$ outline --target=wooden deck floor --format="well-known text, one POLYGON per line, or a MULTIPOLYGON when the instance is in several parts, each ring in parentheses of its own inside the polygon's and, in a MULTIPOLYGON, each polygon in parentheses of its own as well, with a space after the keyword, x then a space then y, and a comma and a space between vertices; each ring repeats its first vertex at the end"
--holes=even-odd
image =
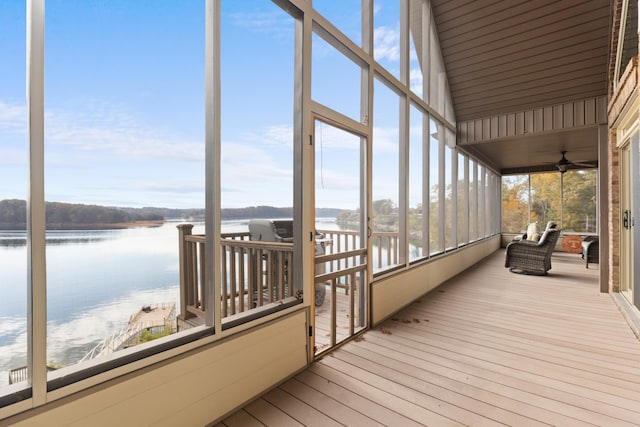
POLYGON ((290 426, 378 425, 401 426, 424 425, 565 425, 640 426, 640 345, 609 296, 598 292, 597 263, 587 270, 577 255, 553 254, 552 269, 546 277, 525 276, 509 273, 503 266, 503 250, 450 281, 355 341, 351 341, 313 365, 308 369, 227 418, 219 426, 290 426))

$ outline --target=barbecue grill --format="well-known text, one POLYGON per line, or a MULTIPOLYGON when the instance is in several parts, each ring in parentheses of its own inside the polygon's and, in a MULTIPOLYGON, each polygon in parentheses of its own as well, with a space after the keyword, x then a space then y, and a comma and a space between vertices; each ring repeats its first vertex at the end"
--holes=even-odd
MULTIPOLYGON (((293 220, 280 220, 254 219, 249 222, 250 239, 254 241, 258 241, 288 243, 293 243, 293 220)), ((326 239, 323 233, 316 232, 315 249, 315 255, 317 256, 325 254, 327 246, 331 244, 331 239, 326 239)), ((322 282, 315 284, 315 305, 320 307, 323 303, 326 295, 326 287, 322 282)), ((315 275, 323 274, 325 271, 324 263, 316 266, 315 275)))

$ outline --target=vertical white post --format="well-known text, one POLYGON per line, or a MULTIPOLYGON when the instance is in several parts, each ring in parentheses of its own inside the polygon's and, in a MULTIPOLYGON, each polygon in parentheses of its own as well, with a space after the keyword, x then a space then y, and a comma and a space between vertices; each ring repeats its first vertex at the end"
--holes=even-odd
POLYGON ((215 325, 216 333, 221 331, 221 312, 219 303, 221 299, 220 278, 216 273, 220 267, 220 252, 219 248, 220 238, 220 119, 220 28, 221 0, 206 0, 205 29, 205 158, 205 238, 206 258, 205 265, 206 285, 207 289, 205 307, 211 308, 206 311, 205 323, 209 326, 215 325))
POLYGON ((445 252, 445 191, 446 175, 445 166, 445 139, 446 137, 444 124, 438 121, 437 123, 438 147, 438 229, 438 252, 445 252))
POLYGON ((29 152, 27 210, 27 250, 28 276, 27 280, 28 296, 28 375, 32 389, 34 405, 40 405, 46 402, 46 322, 47 318, 46 309, 45 214, 44 171, 44 10, 44 0, 28 0, 27 4, 26 65, 26 95, 27 99, 29 152))
MULTIPOLYGON (((409 243, 408 234, 409 202, 409 187, 408 183, 410 178, 409 171, 410 107, 409 92, 405 92, 399 99, 399 162, 398 166, 399 194, 398 206, 399 210, 399 223, 397 247, 392 249, 397 251, 396 264, 408 264, 409 243)), ((400 79, 405 85, 410 86, 410 54, 409 31, 410 21, 408 0, 400 0, 400 79)), ((390 243, 388 250, 392 250, 390 243)))
MULTIPOLYGON (((455 249, 458 245, 458 208, 457 204, 458 172, 458 153, 456 149, 451 148, 451 190, 452 208, 451 219, 452 223, 451 238, 451 247, 455 249)), ((447 133, 447 135, 453 138, 453 146, 455 146, 455 134, 447 133)))
POLYGON ((470 178, 469 173, 469 158, 466 154, 464 157, 464 194, 463 206, 464 212, 464 227, 463 225, 464 232, 463 236, 464 244, 468 244, 470 240, 470 235, 469 230, 470 226, 469 221, 469 211, 470 209, 469 202, 470 204, 469 183, 470 178))

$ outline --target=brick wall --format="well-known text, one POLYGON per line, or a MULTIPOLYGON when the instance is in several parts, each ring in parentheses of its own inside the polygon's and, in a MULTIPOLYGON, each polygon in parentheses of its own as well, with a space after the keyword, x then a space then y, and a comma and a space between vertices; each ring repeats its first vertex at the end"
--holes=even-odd
POLYGON ((620 232, 619 228, 620 208, 620 183, 619 158, 617 146, 617 140, 615 131, 612 128, 609 133, 608 173, 609 201, 609 218, 608 222, 609 240, 609 292, 619 292, 620 286, 620 232))

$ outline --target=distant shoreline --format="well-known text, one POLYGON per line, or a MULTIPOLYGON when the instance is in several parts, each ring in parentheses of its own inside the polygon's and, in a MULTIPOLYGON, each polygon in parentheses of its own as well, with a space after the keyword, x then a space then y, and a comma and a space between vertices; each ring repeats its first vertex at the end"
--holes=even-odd
MULTIPOLYGON (((182 217, 186 221, 204 221, 205 213, 203 208, 182 209, 151 207, 134 208, 79 204, 59 202, 46 202, 45 206, 47 230, 97 230, 120 229, 143 227, 158 227, 168 220, 182 217)), ((293 207, 251 206, 241 208, 221 208, 221 220, 246 220, 256 218, 291 218, 293 214, 293 207)), ((11 231, 26 231, 27 206, 25 200, 13 199, 0 200, 0 230, 11 231)), ((344 210, 331 208, 316 208, 316 215, 323 217, 337 217, 344 210)))
MULTIPOLYGON (((46 230, 49 231, 97 230, 104 230, 136 228, 148 228, 161 226, 167 221, 163 220, 141 220, 139 221, 135 221, 105 224, 105 223, 84 223, 82 224, 68 223, 46 224, 46 230)), ((6 224, 0 223, 0 231, 26 231, 26 224, 6 224)))
MULTIPOLYGON (((162 225, 167 221, 163 220, 139 220, 141 221, 124 222, 120 223, 106 224, 92 224, 96 227, 90 229, 115 229, 138 228, 145 228, 158 227, 162 225)), ((76 224, 67 224, 72 226, 75 228, 56 228, 62 230, 73 230, 78 229, 76 224)), ((48 226, 47 229, 55 229, 48 226)))

